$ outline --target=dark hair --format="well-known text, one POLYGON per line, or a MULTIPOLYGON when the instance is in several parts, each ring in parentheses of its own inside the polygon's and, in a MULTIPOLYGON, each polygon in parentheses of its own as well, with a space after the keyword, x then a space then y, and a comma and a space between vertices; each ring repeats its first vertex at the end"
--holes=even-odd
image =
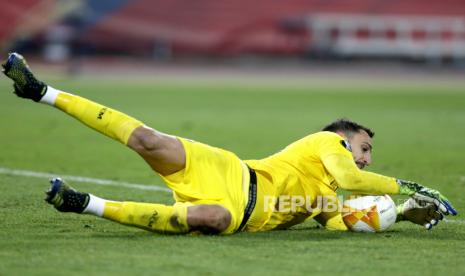
POLYGON ((346 134, 347 135, 349 135, 354 132, 358 132, 362 130, 366 131, 368 135, 372 138, 375 134, 372 130, 346 118, 341 118, 331 123, 323 128, 322 131, 326 131, 335 132, 340 131, 346 134))

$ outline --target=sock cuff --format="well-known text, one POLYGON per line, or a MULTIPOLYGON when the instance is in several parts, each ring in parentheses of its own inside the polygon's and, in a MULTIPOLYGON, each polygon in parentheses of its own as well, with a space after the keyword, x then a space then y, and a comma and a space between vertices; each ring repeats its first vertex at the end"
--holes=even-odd
POLYGON ((106 200, 103 199, 95 196, 91 194, 89 194, 90 200, 89 198, 89 202, 87 206, 84 210, 83 213, 95 215, 101 217, 103 216, 105 205, 106 200))
POLYGON ((40 102, 46 104, 51 105, 53 106, 59 93, 61 93, 62 92, 50 86, 47 86, 47 90, 44 96, 41 98, 40 102))

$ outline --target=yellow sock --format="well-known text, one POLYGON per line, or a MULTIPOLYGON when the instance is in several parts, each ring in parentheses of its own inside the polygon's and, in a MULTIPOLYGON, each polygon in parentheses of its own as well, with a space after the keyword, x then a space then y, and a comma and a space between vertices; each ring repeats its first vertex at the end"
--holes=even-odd
POLYGON ((156 232, 177 234, 190 232, 187 223, 187 204, 177 203, 173 206, 169 206, 160 204, 141 203, 133 202, 117 202, 107 201, 105 204, 103 216, 104 218, 124 224, 134 226, 156 232))
POLYGON ((118 141, 126 145, 132 132, 138 127, 143 125, 141 122, 125 114, 86 99, 81 97, 57 90, 49 86, 42 102, 50 104, 65 112, 90 127, 105 135, 118 141))

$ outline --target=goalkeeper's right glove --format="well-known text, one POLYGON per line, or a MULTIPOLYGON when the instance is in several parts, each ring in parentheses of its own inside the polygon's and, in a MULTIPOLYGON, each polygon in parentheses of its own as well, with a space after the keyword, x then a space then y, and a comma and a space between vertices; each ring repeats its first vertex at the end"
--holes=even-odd
POLYGON ((399 194, 411 196, 413 198, 418 201, 426 202, 431 203, 437 206, 439 210, 442 214, 447 215, 451 214, 455 216, 458 214, 456 210, 447 199, 439 192, 433 189, 428 188, 414 182, 405 180, 397 179, 397 182, 399 186, 399 194))
POLYGON ((437 207, 434 204, 426 202, 418 202, 413 198, 409 198, 408 200, 401 204, 397 206, 397 217, 396 222, 401 221, 407 221, 424 226, 428 230, 432 229, 432 227, 436 225, 443 219, 443 215, 439 212, 437 207))

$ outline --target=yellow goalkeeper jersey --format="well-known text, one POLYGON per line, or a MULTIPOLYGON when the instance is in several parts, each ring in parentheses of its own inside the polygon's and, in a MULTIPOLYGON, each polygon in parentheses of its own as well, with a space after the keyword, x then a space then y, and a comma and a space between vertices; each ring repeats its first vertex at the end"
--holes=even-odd
POLYGON ((256 206, 260 208, 272 208, 272 212, 266 212, 270 217, 267 223, 258 229, 250 229, 254 231, 261 231, 289 227, 319 214, 321 210, 314 208, 317 203, 318 197, 322 196, 335 198, 338 187, 359 193, 370 194, 398 194, 398 186, 394 178, 359 170, 355 163, 344 139, 338 134, 331 132, 319 132, 307 136, 291 144, 281 151, 269 157, 259 160, 247 160, 246 163, 258 173, 258 185, 267 185, 273 187, 274 195, 264 195, 275 199, 265 199, 264 202, 269 206, 256 206), (303 199, 306 204, 301 204, 303 199))

